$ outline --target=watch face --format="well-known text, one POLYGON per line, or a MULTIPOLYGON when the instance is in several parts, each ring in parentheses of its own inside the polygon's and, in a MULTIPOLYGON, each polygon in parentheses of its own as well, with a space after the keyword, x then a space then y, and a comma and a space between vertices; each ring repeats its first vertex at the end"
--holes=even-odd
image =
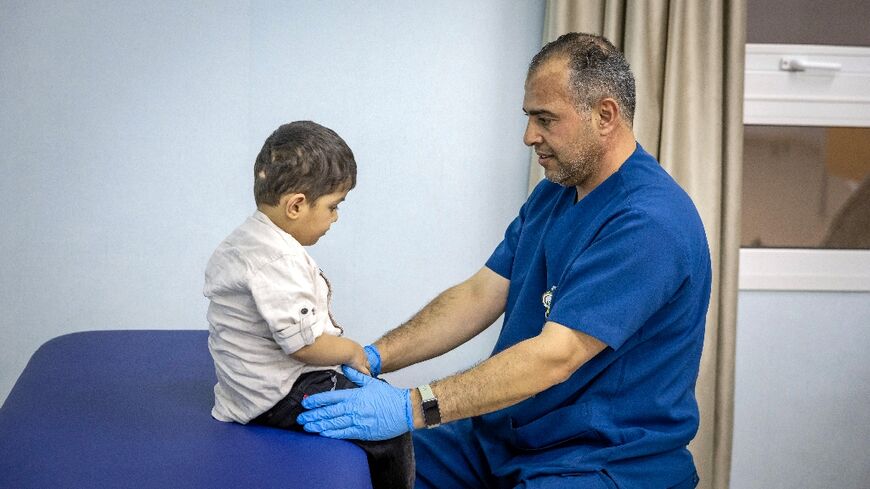
POLYGON ((438 407, 437 400, 433 399, 434 400, 427 401, 422 404, 424 420, 427 427, 433 427, 439 425, 441 421, 440 412, 438 407))
POLYGON ((427 411, 424 415, 424 420, 427 427, 431 428, 440 425, 440 417, 437 412, 427 411))

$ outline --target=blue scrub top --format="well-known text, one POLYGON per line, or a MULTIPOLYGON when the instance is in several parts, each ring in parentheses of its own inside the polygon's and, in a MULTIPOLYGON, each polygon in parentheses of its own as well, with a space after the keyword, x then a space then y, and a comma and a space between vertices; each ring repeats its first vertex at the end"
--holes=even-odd
POLYGON ((511 281, 502 330, 493 354, 539 334, 548 320, 593 336, 608 345, 605 350, 585 364, 566 381, 514 406, 474 419, 475 432, 493 472, 498 476, 527 478, 536 475, 605 470, 624 487, 668 487, 691 475, 695 466, 686 447, 697 431, 699 419, 694 389, 699 367, 711 282, 710 256, 702 222, 691 199, 640 145, 621 168, 576 204, 576 190, 545 181, 538 185, 507 230, 503 239, 485 265, 511 281))

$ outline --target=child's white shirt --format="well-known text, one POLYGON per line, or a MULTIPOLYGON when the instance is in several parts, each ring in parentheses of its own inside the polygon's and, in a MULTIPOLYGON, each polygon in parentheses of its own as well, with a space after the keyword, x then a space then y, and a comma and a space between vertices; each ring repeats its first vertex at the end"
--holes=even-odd
POLYGON ((263 212, 257 211, 223 241, 214 252, 206 268, 204 294, 210 301, 207 316, 209 324, 209 349, 214 360, 217 379, 212 416, 218 420, 246 423, 272 407, 287 395, 296 379, 305 372, 339 367, 310 366, 288 356, 312 342, 322 334, 341 335, 343 331, 334 324, 329 312, 329 286, 317 265, 301 244, 277 226, 263 212))

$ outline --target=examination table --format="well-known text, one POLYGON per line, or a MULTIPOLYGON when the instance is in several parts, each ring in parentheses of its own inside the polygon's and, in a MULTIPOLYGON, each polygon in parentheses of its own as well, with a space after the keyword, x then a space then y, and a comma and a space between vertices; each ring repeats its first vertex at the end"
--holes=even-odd
POLYGON ((371 488, 366 456, 361 449, 349 442, 265 427, 218 422, 209 415, 213 404, 214 368, 207 346, 206 330, 127 330, 82 332, 61 336, 45 343, 33 355, 0 410, 0 488, 88 487, 187 488, 371 488))

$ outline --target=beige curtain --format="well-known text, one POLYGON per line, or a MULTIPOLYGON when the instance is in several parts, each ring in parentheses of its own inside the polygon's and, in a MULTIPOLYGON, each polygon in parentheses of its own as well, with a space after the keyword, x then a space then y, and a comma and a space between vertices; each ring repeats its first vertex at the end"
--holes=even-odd
MULTIPOLYGON (((742 113, 745 28, 745 0, 640 0, 548 0, 544 30, 544 42, 549 42, 565 32, 575 31, 602 34, 623 50, 636 76, 638 94, 634 128, 638 140, 691 195, 704 221, 713 260, 713 285, 700 373, 696 391, 701 414, 700 430, 690 446, 699 472, 702 488, 725 489, 729 484, 733 414, 734 368, 738 275, 740 190, 743 135, 742 113)), ((530 190, 542 177, 540 165, 532 164, 530 172, 530 190)))

